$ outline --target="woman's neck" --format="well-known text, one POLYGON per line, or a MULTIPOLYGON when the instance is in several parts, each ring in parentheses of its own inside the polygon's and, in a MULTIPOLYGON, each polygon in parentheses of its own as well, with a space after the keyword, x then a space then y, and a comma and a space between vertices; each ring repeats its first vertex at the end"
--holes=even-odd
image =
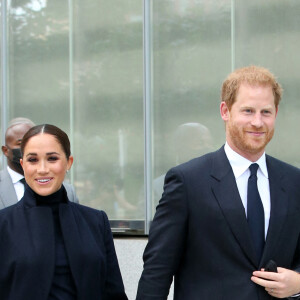
POLYGON ((37 201, 37 205, 50 204, 48 205, 54 204, 58 204, 64 202, 65 202, 64 191, 63 185, 60 189, 52 194, 45 196, 40 195, 36 193, 35 194, 36 199, 37 201))

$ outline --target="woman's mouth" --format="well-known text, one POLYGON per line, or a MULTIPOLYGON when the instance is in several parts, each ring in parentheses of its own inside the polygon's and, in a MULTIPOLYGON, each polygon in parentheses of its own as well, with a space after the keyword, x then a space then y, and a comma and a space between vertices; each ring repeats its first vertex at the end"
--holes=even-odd
POLYGON ((40 179, 36 179, 37 182, 41 184, 46 184, 52 180, 52 178, 42 178, 40 179))

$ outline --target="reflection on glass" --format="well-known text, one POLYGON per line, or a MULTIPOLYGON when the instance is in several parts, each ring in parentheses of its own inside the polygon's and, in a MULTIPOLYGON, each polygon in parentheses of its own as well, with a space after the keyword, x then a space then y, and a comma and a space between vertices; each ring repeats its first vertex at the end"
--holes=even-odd
MULTIPOLYGON (((28 117, 36 123, 53 123, 68 132, 72 129, 73 154, 75 158, 74 169, 74 184, 80 200, 82 204, 105 210, 111 220, 136 220, 136 206, 138 199, 138 187, 143 184, 144 165, 143 134, 143 38, 142 2, 138 0, 96 1, 88 0, 83 3, 77 0, 71 1, 24 0, 10 3, 9 10, 9 55, 10 69, 9 76, 11 117, 19 116, 28 117), (70 128, 71 117, 74 127, 70 128), (70 107, 71 100, 73 107, 71 112, 70 107)), ((135 226, 127 223, 118 223, 122 226, 135 226)), ((143 219, 144 215, 138 216, 143 219)))
POLYGON ((153 148, 154 152, 153 163, 153 213, 162 193, 163 180, 167 170, 176 165, 214 149, 225 132, 218 113, 220 84, 230 69, 231 63, 230 59, 231 49, 231 1, 153 1, 153 98, 153 137, 154 143, 153 148))
POLYGON ((119 0, 98 2, 92 1, 85 2, 84 9, 81 1, 74 1, 74 9, 77 13, 73 26, 74 36, 74 86, 75 126, 74 130, 75 154, 78 159, 75 170, 75 184, 84 204, 106 211, 111 221, 115 221, 112 227, 132 227, 131 220, 144 219, 144 214, 137 216, 138 191, 137 187, 143 184, 144 167, 143 128, 143 44, 142 2, 137 0, 119 0))
MULTIPOLYGON (((213 142, 211 133, 207 127, 199 123, 192 123, 183 124, 177 127, 174 133, 172 147, 174 150, 174 156, 175 160, 174 162, 174 166, 183 163, 212 151, 213 147, 212 148, 213 142)), ((163 192, 163 186, 164 182, 165 174, 163 174, 153 179, 153 197, 154 203, 153 207, 155 208, 159 201, 163 192)))

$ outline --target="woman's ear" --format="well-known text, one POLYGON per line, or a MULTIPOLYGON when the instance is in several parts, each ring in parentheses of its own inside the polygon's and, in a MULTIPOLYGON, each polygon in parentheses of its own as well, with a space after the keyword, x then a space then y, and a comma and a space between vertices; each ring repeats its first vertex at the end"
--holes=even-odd
POLYGON ((73 158, 72 154, 71 157, 70 155, 67 163, 67 171, 69 171, 73 163, 74 158, 73 158))

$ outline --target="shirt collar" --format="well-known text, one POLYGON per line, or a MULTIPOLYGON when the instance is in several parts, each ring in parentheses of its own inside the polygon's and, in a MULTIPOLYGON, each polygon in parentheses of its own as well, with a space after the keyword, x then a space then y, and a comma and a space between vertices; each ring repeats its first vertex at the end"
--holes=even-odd
POLYGON ((20 181, 20 179, 24 178, 24 176, 11 169, 8 165, 7 167, 7 170, 12 180, 13 184, 18 183, 16 182, 20 181))
POLYGON ((232 168, 235 178, 237 178, 243 174, 249 167, 252 163, 257 163, 259 166, 259 168, 264 176, 268 179, 268 174, 266 162, 266 158, 265 151, 262 155, 256 162, 252 162, 249 160, 245 158, 236 152, 229 146, 227 142, 226 143, 224 147, 225 152, 228 159, 232 168))

